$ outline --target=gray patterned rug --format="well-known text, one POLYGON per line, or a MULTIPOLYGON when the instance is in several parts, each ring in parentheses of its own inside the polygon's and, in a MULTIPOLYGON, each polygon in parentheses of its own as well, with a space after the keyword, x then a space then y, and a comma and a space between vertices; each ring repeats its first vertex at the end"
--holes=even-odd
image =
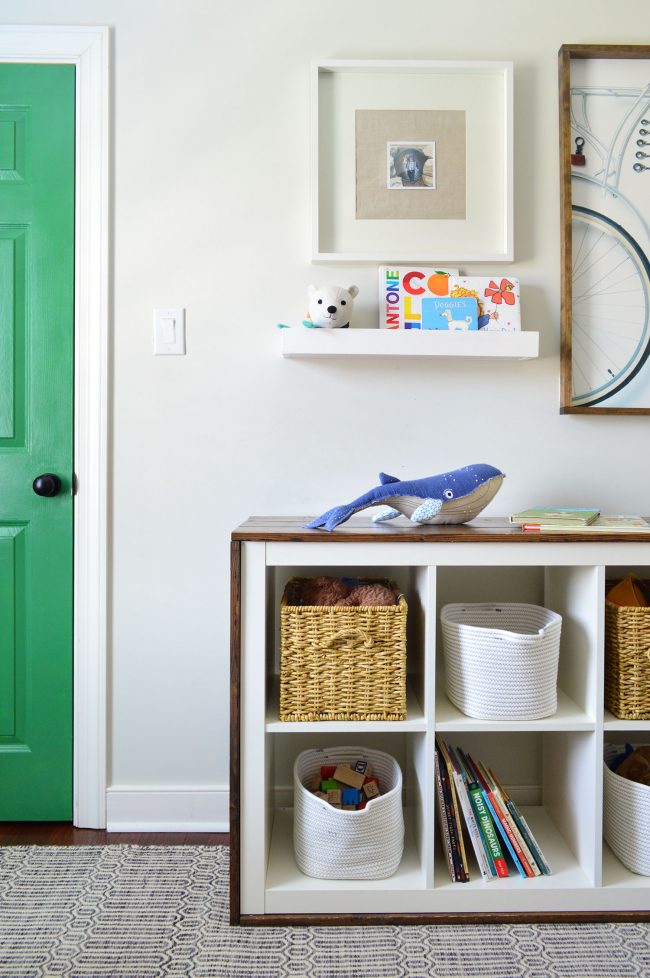
POLYGON ((228 850, 222 847, 149 847, 125 846, 51 847, 0 847, 0 978, 346 978, 568 978, 629 978, 650 975, 650 924, 432 926, 352 928, 235 928, 228 925, 228 850))

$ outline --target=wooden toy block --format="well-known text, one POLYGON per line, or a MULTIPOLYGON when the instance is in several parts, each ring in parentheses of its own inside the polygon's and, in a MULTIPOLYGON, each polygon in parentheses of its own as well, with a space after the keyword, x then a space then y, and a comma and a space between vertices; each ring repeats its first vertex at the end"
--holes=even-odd
POLYGON ((328 780, 334 778, 335 766, 321 766, 321 780, 328 780))
POLYGON ((327 799, 329 803, 335 806, 340 807, 342 802, 342 794, 341 790, 337 788, 338 789, 332 789, 327 792, 327 799))
POLYGON ((363 785, 363 791, 366 796, 368 800, 379 796, 379 789, 377 781, 375 779, 371 779, 369 782, 363 785))
POLYGON ((327 794, 319 790, 315 792, 314 791, 315 796, 323 800, 327 801, 329 799, 328 798, 327 794))
POLYGON ((330 790, 339 789, 339 784, 336 780, 332 779, 328 779, 322 781, 320 785, 320 789, 326 793, 330 790))
POLYGON ((342 810, 355 811, 357 810, 357 806, 353 804, 347 805, 344 804, 340 806, 342 810))
POLYGON ((334 773, 334 778, 344 784, 356 788, 362 788, 364 781, 364 775, 354 771, 352 769, 349 765, 344 765, 340 764, 336 769, 334 773))
POLYGON ((320 790, 321 782, 322 780, 321 775, 317 773, 312 778, 310 784, 310 791, 316 791, 320 790))
POLYGON ((350 805, 356 807, 360 800, 361 794, 358 788, 345 787, 342 791, 342 803, 344 807, 350 805))
POLYGON ((367 778, 369 778, 372 772, 372 766, 366 759, 360 759, 355 762, 352 769, 356 772, 362 774, 367 778))
POLYGON ((367 799, 363 796, 358 806, 358 810, 362 810, 366 808, 367 804, 367 799))

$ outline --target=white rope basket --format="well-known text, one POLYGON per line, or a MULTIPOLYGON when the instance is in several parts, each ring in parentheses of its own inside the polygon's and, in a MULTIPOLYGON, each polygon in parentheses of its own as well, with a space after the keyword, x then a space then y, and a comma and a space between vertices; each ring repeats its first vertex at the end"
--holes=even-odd
POLYGON ((363 747, 338 747, 303 751, 294 763, 294 851, 297 866, 307 876, 325 879, 382 879, 393 875, 399 866, 403 854, 404 826, 402 803, 402 773, 397 761, 388 754, 363 747), (312 794, 304 785, 309 785, 321 767, 353 762, 361 758, 368 760, 380 782, 382 795, 369 801, 365 809, 358 811, 339 810, 312 794))
POLYGON ((558 614, 540 606, 520 603, 475 603, 471 604, 449 604, 442 607, 441 616, 446 672, 446 692, 448 697, 465 715, 482 719, 538 719, 552 715, 557 709, 557 677, 562 619, 558 614))
POLYGON ((648 831, 650 823, 650 786, 645 785, 626 779, 610 769, 607 762, 624 750, 624 745, 605 744, 604 753, 605 758, 604 771, 604 837, 617 858, 633 873, 650 877, 650 837, 648 831))

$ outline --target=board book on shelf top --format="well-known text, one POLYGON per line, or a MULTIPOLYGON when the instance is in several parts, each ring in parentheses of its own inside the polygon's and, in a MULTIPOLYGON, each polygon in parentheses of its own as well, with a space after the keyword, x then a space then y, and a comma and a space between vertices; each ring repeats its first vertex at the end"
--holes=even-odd
POLYGON ((422 326, 422 300, 449 297, 452 277, 458 274, 458 269, 438 269, 431 267, 397 265, 395 266, 380 266, 379 271, 379 324, 381 329, 411 329, 420 330, 422 326))
POLYGON ((558 525, 567 528, 587 525, 593 522, 601 514, 597 508, 579 507, 559 507, 545 508, 528 508, 509 517, 510 523, 518 525, 535 525, 539 526, 558 525))
POLYGON ((582 525, 553 523, 545 524, 523 524, 522 529, 527 532, 540 532, 549 533, 569 530, 580 533, 617 532, 650 532, 650 522, 640 516, 620 515, 609 516, 605 515, 598 517, 588 524, 582 525))

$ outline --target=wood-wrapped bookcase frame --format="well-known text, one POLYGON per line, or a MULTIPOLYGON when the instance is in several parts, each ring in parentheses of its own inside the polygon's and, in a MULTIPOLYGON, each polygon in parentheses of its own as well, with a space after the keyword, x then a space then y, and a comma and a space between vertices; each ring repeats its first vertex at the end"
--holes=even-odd
POLYGON ((526 533, 503 519, 480 518, 464 526, 413 526, 404 521, 380 525, 358 515, 331 533, 302 529, 307 518, 251 518, 233 532, 231 546, 231 923, 252 925, 351 924, 548 921, 650 921, 650 878, 633 874, 618 861, 603 839, 603 750, 606 743, 650 741, 650 721, 619 721, 604 706, 604 650, 605 582, 630 569, 646 580, 650 575, 650 534, 526 533), (287 579, 324 573, 396 579, 408 601, 407 718, 401 721, 281 722, 278 707, 279 605, 287 579), (292 766, 301 750, 345 744, 364 745, 390 753, 402 768, 406 838, 403 858, 395 875, 385 880, 318 880, 303 875, 295 865, 292 835, 292 766), (524 601, 548 607, 562 616, 557 713, 544 719, 485 721, 464 716, 446 697, 440 618, 441 605, 455 600, 524 601), (493 768, 523 810, 554 874, 526 880, 515 875, 485 884, 470 861, 470 883, 451 883, 439 842, 434 787, 434 741, 436 734, 477 754, 493 768))

